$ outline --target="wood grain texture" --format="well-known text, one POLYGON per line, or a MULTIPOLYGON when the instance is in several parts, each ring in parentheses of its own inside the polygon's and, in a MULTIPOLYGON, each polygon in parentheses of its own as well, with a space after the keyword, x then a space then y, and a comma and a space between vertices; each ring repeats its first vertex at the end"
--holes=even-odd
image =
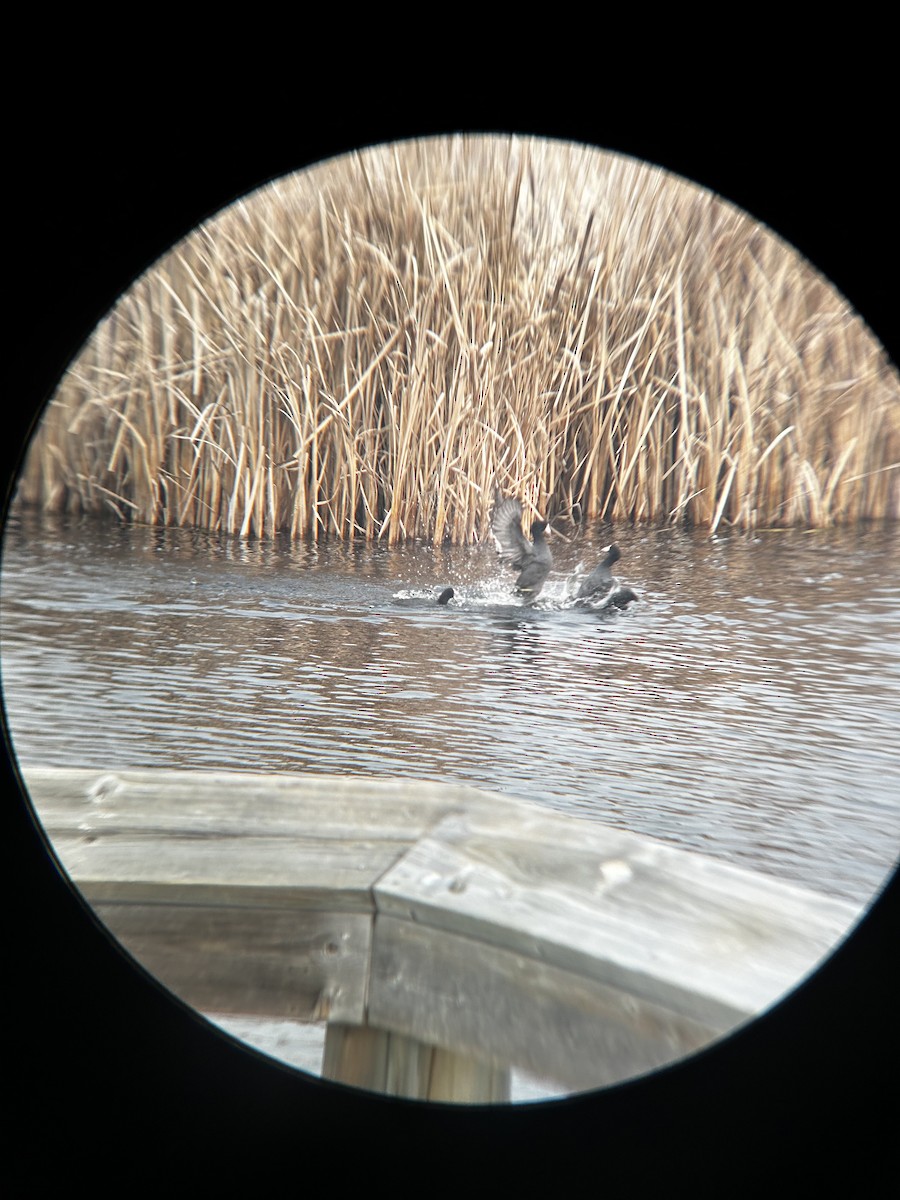
POLYGON ((510 1071, 504 1067, 453 1052, 398 1033, 366 1026, 360 1027, 335 1022, 328 1025, 322 1068, 323 1076, 343 1083, 388 1095, 417 1099, 463 1103, 490 1103, 507 1102, 510 1097, 510 1071))
POLYGON ((381 915, 376 920, 367 1017, 372 1024, 433 1045, 456 1048, 457 1053, 497 1064, 509 1064, 562 1082, 576 1090, 600 1087, 663 1066, 707 1045, 721 1032, 619 989, 548 964, 539 959, 448 932, 381 915))
POLYGON ((22 775, 40 822, 47 830, 116 828, 176 831, 199 836, 264 833, 271 836, 295 836, 313 828, 316 838, 366 837, 411 840, 454 811, 490 813, 499 802, 529 811, 531 805, 467 786, 416 780, 328 775, 257 773, 132 768, 104 771, 88 768, 27 767, 22 775))
POLYGON ((375 890, 379 912, 477 939, 616 987, 722 1031, 769 1006, 808 974, 849 930, 860 914, 855 906, 635 835, 583 823, 535 813, 521 828, 497 813, 489 817, 450 816, 383 875, 375 890))
POLYGON ((614 1083, 676 1060, 738 1027, 791 991, 848 934, 862 908, 637 835, 464 786, 405 780, 133 769, 105 771, 41 768, 24 773, 36 813, 61 866, 120 943, 171 991, 202 1011, 330 1021, 339 1027, 326 1043, 326 1075, 399 1094, 451 1098, 501 1096, 512 1065, 580 1089, 614 1083))
POLYGON ((360 1023, 365 1020, 371 933, 371 919, 360 914, 269 909, 168 905, 100 904, 96 906, 97 914, 126 952, 178 997, 199 1011, 250 1016, 284 1017, 307 1022, 334 1020, 360 1023))

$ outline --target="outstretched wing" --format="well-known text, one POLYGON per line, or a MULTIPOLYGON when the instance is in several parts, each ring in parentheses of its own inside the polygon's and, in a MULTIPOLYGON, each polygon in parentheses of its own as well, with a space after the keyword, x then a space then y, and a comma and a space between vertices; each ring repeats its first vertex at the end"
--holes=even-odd
POLYGON ((516 498, 503 498, 498 494, 491 514, 491 531, 501 555, 514 569, 521 570, 534 558, 534 548, 522 531, 522 505, 516 498))

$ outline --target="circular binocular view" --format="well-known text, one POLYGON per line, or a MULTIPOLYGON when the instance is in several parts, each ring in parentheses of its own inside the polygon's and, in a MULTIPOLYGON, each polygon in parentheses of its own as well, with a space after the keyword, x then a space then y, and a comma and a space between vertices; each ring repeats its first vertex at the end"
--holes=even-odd
POLYGON ((900 576, 900 376, 860 315, 798 252, 728 201, 649 164, 578 144, 517 136, 461 135, 377 146, 280 178, 200 225, 125 291, 72 361, 30 440, 7 516, 2 552, 2 681, 8 738, 36 820, 65 876, 127 955, 219 1031, 307 1074, 389 1096, 469 1105, 540 1101, 608 1087, 675 1063, 740 1029, 795 990, 851 933, 893 871, 900 836, 900 576))

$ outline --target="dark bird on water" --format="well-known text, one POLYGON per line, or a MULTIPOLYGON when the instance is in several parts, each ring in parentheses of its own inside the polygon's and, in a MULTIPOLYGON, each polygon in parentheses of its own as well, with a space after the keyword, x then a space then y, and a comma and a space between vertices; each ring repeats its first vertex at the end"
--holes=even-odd
POLYGON ((600 592, 606 593, 616 584, 616 580, 612 573, 611 568, 621 557, 621 553, 617 545, 614 543, 605 548, 605 556, 590 575, 581 582, 577 592, 577 598, 585 598, 600 592))
POLYGON ((617 585, 605 603, 605 607, 609 608, 613 606, 621 610, 627 609, 628 604, 639 599, 638 595, 633 589, 626 585, 617 585))
POLYGON ((637 600, 638 596, 634 589, 620 583, 619 585, 610 597, 611 604, 615 604, 617 608, 628 608, 632 600, 637 600))
POLYGON ((522 528, 522 507, 520 502, 513 498, 504 498, 497 493, 491 516, 491 530, 501 556, 511 567, 519 572, 516 582, 516 590, 533 600, 540 592, 552 568, 552 556, 544 536, 549 524, 544 521, 535 521, 531 526, 531 542, 525 535, 522 528))

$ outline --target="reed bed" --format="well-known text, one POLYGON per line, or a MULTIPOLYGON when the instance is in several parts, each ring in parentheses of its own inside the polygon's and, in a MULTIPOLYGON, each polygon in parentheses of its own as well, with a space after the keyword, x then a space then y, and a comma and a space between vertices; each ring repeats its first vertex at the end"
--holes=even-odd
POLYGON ((454 137, 375 148, 282 179, 223 211, 167 254, 122 297, 68 370, 33 439, 19 486, 20 501, 52 510, 116 512, 125 520, 195 526, 247 536, 419 538, 465 542, 484 536, 495 485, 520 496, 529 508, 559 518, 681 522, 709 528, 832 524, 900 516, 900 376, 846 301, 794 251, 734 207, 679 179, 632 160, 565 143, 502 137, 454 137))

